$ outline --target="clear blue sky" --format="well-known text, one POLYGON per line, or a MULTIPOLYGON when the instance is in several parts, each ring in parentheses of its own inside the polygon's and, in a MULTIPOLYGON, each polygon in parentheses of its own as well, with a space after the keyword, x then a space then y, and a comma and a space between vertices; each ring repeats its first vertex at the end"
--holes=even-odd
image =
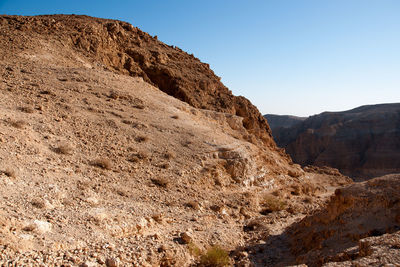
POLYGON ((175 45, 207 62, 224 83, 237 95, 242 95, 250 99, 263 113, 290 114, 303 116, 328 111, 344 110, 366 104, 400 102, 400 0, 252 0, 203 0, 199 1, 179 0, 83 1, 69 0, 65 1, 0 0, 0 14, 30 15, 63 13, 68 14, 85 14, 98 17, 117 19, 127 21, 167 43, 175 45))

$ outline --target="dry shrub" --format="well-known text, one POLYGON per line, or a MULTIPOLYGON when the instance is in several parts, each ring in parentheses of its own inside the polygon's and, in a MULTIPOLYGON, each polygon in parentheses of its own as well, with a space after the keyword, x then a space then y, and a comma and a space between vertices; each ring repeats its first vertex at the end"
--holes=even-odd
POLYGON ((279 197, 281 194, 280 190, 274 190, 272 193, 273 196, 279 197))
POLYGON ((147 160, 149 157, 149 156, 146 152, 140 151, 141 152, 134 153, 129 156, 127 160, 131 162, 136 163, 142 160, 143 162, 143 160, 147 160))
POLYGON ((16 120, 18 121, 12 120, 10 120, 9 123, 12 127, 20 129, 24 128, 24 127, 26 124, 26 122, 22 120, 16 120))
POLYGON ((7 176, 11 178, 15 178, 16 177, 16 173, 13 169, 9 168, 7 168, 3 171, 1 172, 3 173, 7 176))
POLYGON ((285 209, 287 205, 287 203, 279 198, 270 194, 267 194, 263 196, 260 202, 262 202, 260 204, 264 207, 262 211, 263 214, 272 213, 270 212, 280 211, 285 209))
POLYGON ((108 97, 112 99, 116 100, 120 97, 119 93, 113 90, 111 90, 108 97))
POLYGON ((296 185, 292 185, 291 188, 291 193, 292 195, 296 195, 297 196, 301 194, 301 189, 299 185, 295 184, 296 185))
POLYGON ((190 145, 194 142, 187 140, 183 142, 181 142, 181 145, 185 147, 189 147, 189 145, 190 145))
POLYGON ((141 143, 141 142, 145 142, 149 140, 150 139, 146 136, 137 136, 136 138, 135 136, 135 141, 141 143))
POLYGON ((169 182, 166 178, 160 177, 162 178, 153 178, 151 179, 152 183, 158 186, 163 188, 167 188, 169 186, 169 182))
POLYGON ((315 194, 316 189, 314 185, 305 183, 306 184, 302 184, 302 192, 307 195, 312 196, 316 195, 315 194))
POLYGON ((55 152, 59 154, 68 155, 72 154, 73 148, 73 147, 68 144, 64 144, 66 143, 62 144, 55 148, 54 151, 55 152))
POLYGON ((22 107, 19 107, 18 109, 23 112, 26 113, 34 113, 34 109, 31 107, 26 106, 22 107))
POLYGON ((164 219, 164 215, 160 213, 156 213, 158 214, 153 214, 152 217, 152 219, 158 223, 162 223, 164 219))
POLYGON ((109 170, 112 168, 112 164, 111 161, 105 158, 99 158, 91 162, 91 165, 97 167, 104 169, 109 170))
POLYGON ((202 252, 200 248, 192 241, 190 241, 187 246, 188 249, 190 254, 196 257, 199 257, 200 256, 202 252))
POLYGON ((122 123, 129 125, 133 124, 133 121, 124 119, 123 121, 122 119, 122 123))
POLYGON ((201 256, 200 255, 199 266, 210 267, 222 267, 229 266, 231 262, 227 251, 218 246, 214 246, 210 248, 201 256))
POLYGON ((264 231, 268 232, 269 231, 267 227, 266 228, 266 223, 262 218, 258 217, 259 218, 252 219, 245 224, 243 228, 243 229, 245 232, 252 231, 257 231, 259 232, 264 231))
POLYGON ((131 103, 131 104, 133 108, 142 109, 146 108, 145 107, 144 103, 141 99, 137 98, 135 98, 129 102, 131 103))
POLYGON ((35 199, 31 201, 32 206, 36 207, 37 208, 41 209, 45 208, 45 202, 41 199, 35 199))
POLYGON ((313 200, 310 196, 306 196, 303 200, 304 203, 312 203, 313 201, 313 200))
POLYGON ((167 169, 171 166, 167 163, 162 163, 158 165, 158 167, 163 169, 167 169))
POLYGON ((311 184, 305 183, 301 183, 303 184, 295 184, 290 187, 290 193, 297 196, 303 194, 311 196, 315 194, 315 186, 314 186, 311 184))
POLYGON ((164 154, 164 158, 169 160, 175 157, 175 154, 172 152, 167 152, 164 154))
POLYGON ((200 208, 200 206, 198 202, 193 200, 188 202, 184 205, 195 210, 199 210, 200 208))

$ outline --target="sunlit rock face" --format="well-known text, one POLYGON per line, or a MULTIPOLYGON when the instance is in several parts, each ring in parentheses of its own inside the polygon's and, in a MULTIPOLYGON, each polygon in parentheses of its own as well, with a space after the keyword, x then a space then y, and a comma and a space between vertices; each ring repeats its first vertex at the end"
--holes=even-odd
POLYGON ((383 104, 358 107, 352 110, 341 112, 325 112, 318 115, 312 116, 289 127, 284 127, 276 124, 272 126, 273 135, 278 145, 285 148, 295 162, 305 166, 310 164, 320 166, 327 165, 338 169, 345 174, 360 180, 387 174, 400 172, 400 104, 383 104))

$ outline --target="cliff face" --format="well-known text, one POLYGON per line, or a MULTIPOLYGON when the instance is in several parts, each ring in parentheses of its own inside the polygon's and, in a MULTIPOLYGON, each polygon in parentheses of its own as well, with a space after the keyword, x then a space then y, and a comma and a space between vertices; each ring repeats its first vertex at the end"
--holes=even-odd
POLYGON ((386 174, 400 172, 400 104, 383 104, 379 105, 363 106, 352 110, 341 112, 325 112, 318 115, 312 116, 300 123, 288 128, 272 127, 275 140, 279 146, 285 148, 295 162, 304 165, 315 165, 320 166, 327 165, 338 169, 343 173, 358 179, 378 176, 386 174))
POLYGON ((28 36, 38 36, 74 49, 79 53, 90 58, 95 62, 100 62, 107 69, 133 76, 138 76, 170 95, 188 103, 193 107, 228 113, 243 117, 243 125, 249 134, 242 137, 247 140, 256 143, 261 141, 271 147, 275 146, 269 127, 265 120, 254 105, 245 98, 232 95, 231 91, 222 84, 219 77, 210 69, 208 64, 203 63, 192 55, 187 54, 177 47, 166 45, 154 37, 125 22, 94 18, 86 16, 53 15, 49 16, 24 17, 14 16, 5 16, 0 19, 0 24, 6 41, 12 40, 11 50, 15 47, 23 48, 29 43, 28 36), (22 38, 14 38, 18 35, 22 38))

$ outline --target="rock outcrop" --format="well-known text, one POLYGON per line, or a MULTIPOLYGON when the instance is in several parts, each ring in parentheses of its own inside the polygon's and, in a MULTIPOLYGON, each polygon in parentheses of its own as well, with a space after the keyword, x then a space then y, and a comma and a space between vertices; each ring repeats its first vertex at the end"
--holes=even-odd
POLYGON ((400 103, 364 106, 342 112, 326 112, 310 117, 305 120, 290 127, 284 127, 272 124, 273 135, 279 147, 285 148, 287 153, 291 156, 294 162, 304 165, 330 166, 338 169, 343 173, 357 180, 379 176, 387 174, 400 172, 400 103))
MULTIPOLYGON (((292 251, 297 257, 297 263, 305 263, 309 266, 319 266, 327 262, 333 262, 353 260, 374 254, 373 243, 378 242, 385 243, 374 239, 358 241, 367 237, 381 236, 388 233, 398 232, 400 228, 400 175, 389 175, 364 182, 337 189, 325 208, 311 216, 307 217, 298 223, 293 225, 288 232, 291 239, 292 251)), ((399 237, 393 236, 394 240, 393 247, 398 256, 400 251, 399 237)), ((385 251, 381 250, 381 258, 385 253, 392 254, 388 246, 385 251)), ((378 245, 374 251, 380 249, 378 245)), ((390 240, 388 235, 386 240, 390 240)))
POLYGON ((198 59, 176 47, 167 45, 162 42, 128 23, 120 21, 95 18, 86 16, 66 15, 25 17, 17 16, 2 16, 0 20, 3 46, 8 46, 3 42, 9 42, 9 52, 16 48, 25 50, 31 43, 28 39, 38 37, 49 42, 55 42, 75 49, 78 53, 91 59, 93 64, 101 64, 106 68, 116 72, 142 78, 168 94, 188 103, 193 107, 228 113, 239 116, 243 118, 242 123, 249 133, 244 138, 253 142, 261 141, 272 147, 275 145, 272 139, 269 127, 265 120, 254 105, 244 97, 233 95, 230 90, 222 84, 219 77, 210 69, 208 64, 203 63, 198 59))

